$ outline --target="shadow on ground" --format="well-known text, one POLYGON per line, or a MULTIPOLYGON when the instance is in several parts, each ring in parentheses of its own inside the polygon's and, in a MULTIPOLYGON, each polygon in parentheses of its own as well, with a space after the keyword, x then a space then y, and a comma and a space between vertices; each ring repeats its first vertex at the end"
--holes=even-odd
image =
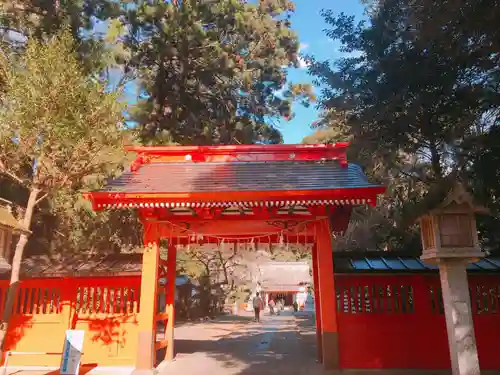
POLYGON ((218 323, 225 324, 223 323, 232 324, 238 322, 251 322, 253 317, 237 315, 226 314, 228 315, 223 315, 216 318, 202 318, 194 320, 179 321, 175 323, 175 327, 191 326, 204 324, 211 323, 218 323))
POLYGON ((255 375, 280 374, 313 375, 326 374, 315 358, 315 340, 311 341, 300 334, 293 317, 287 316, 264 319, 262 323, 253 323, 251 317, 245 316, 233 316, 229 315, 218 319, 214 324, 218 332, 211 332, 210 322, 205 326, 185 327, 185 332, 179 332, 175 340, 176 352, 176 360, 165 367, 161 374, 166 375, 182 371, 182 375, 190 375, 199 374, 200 370, 219 375, 255 375))

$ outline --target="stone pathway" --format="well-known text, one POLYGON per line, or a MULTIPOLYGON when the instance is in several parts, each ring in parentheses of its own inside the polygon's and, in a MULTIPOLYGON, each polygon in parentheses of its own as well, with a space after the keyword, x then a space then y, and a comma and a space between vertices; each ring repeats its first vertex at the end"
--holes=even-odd
POLYGON ((300 333, 295 319, 289 311, 279 316, 273 316, 265 315, 260 323, 251 322, 251 316, 240 316, 223 318, 213 322, 182 326, 176 329, 176 349, 177 353, 175 361, 165 364, 160 370, 160 375, 180 374, 185 375, 197 375, 203 372, 220 375, 269 375, 273 374, 316 375, 324 374, 321 365, 316 362, 314 346, 310 347, 311 342, 303 338, 300 333))

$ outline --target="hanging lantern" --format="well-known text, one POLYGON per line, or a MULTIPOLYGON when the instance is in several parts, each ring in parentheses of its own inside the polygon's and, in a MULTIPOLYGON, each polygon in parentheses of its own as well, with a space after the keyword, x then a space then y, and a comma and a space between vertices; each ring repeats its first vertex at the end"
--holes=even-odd
POLYGON ((11 268, 9 261, 11 253, 12 235, 24 232, 28 232, 15 218, 12 214, 11 207, 11 202, 0 198, 0 274, 2 273, 9 272, 11 268))

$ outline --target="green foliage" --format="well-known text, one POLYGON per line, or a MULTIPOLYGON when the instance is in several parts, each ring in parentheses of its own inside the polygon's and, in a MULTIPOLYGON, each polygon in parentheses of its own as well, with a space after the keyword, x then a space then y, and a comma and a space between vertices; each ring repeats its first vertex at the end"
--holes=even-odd
POLYGON ((479 202, 487 202, 491 211, 491 215, 482 216, 478 218, 478 228, 484 248, 492 252, 500 252, 500 233, 498 229, 500 226, 500 171, 500 126, 492 126, 486 133, 469 139, 464 148, 468 153, 469 158, 471 165, 466 171, 467 177, 471 181, 476 197, 479 202))
POLYGON ((4 53, 0 71, 0 89, 2 93, 1 160, 0 188, 3 195, 18 204, 18 216, 23 217, 30 187, 38 186, 42 188, 32 222, 33 233, 28 244, 29 253, 52 251, 116 251, 135 247, 141 243, 140 225, 133 214, 110 212, 95 213, 81 197, 81 190, 99 187, 105 178, 120 172, 123 167, 122 139, 129 143, 136 142, 134 132, 113 125, 123 122, 124 105, 120 102, 122 91, 105 92, 104 87, 120 87, 134 79, 141 91, 140 103, 126 111, 137 122, 143 142, 197 144, 224 143, 281 142, 281 135, 272 122, 279 118, 291 119, 291 104, 298 101, 307 106, 314 98, 310 85, 295 84, 285 87, 286 75, 284 67, 297 65, 298 39, 290 27, 290 15, 295 9, 289 0, 268 0, 250 4, 233 0, 215 2, 113 1, 109 0, 47 1, 0 1, 0 43, 4 53))
POLYGON ((182 251, 178 253, 177 260, 177 267, 180 274, 184 274, 188 275, 192 279, 198 279, 205 275, 206 269, 203 264, 203 263, 199 261, 193 253, 189 253, 186 251, 182 251))
POLYGON ((24 51, 26 38, 46 41, 52 36, 58 33, 63 27, 67 27, 76 43, 76 51, 85 71, 89 73, 103 73, 103 69, 121 62, 123 52, 113 44, 108 36, 96 33, 92 30, 98 23, 113 19, 119 15, 119 2, 102 0, 76 0, 68 1, 48 0, 44 1, 28 0, 0 0, 0 42, 6 51, 24 51))
MULTIPOLYGON (((80 249, 91 251, 120 249, 125 243, 138 244, 137 232, 128 230, 125 234, 125 224, 136 224, 135 218, 117 213, 95 214, 81 196, 81 189, 99 186, 103 179, 120 171, 124 160, 123 140, 130 136, 122 127, 124 104, 119 101, 121 92, 107 92, 104 85, 88 78, 77 58, 72 38, 65 30, 45 43, 30 40, 23 54, 2 59, 5 87, 0 114, 0 179, 2 195, 24 208, 30 191, 35 187, 40 190, 39 203, 32 222, 33 237, 28 246, 36 252, 63 250, 67 252, 80 249)), ((24 216, 24 209, 18 209, 19 216, 24 216)))
POLYGON ((286 76, 285 67, 297 65, 298 39, 290 27, 290 15, 294 10, 294 4, 288 0, 267 0, 254 4, 237 0, 211 1, 117 1, 109 0, 47 1, 17 0, 13 1, 0 1, 0 40, 4 51, 23 53, 27 38, 45 42, 62 28, 67 27, 76 43, 78 58, 87 73, 99 78, 111 78, 119 87, 131 79, 139 85, 140 103, 128 112, 141 130, 143 143, 177 143, 188 144, 281 142, 281 134, 274 125, 275 119, 292 119, 292 103, 298 101, 307 106, 314 98, 310 85, 296 84, 285 86, 286 76))
MULTIPOLYGON (((414 219, 440 198, 452 180, 474 178, 471 184, 485 203, 495 204, 498 179, 492 178, 491 171, 499 169, 498 148, 491 147, 498 125, 500 44, 497 24, 500 14, 500 4, 490 2, 462 0, 454 3, 426 1, 388 0, 370 2, 369 21, 358 23, 351 16, 324 11, 323 15, 331 28, 325 32, 331 38, 341 41, 342 51, 349 54, 332 63, 317 61, 312 56, 309 71, 323 89, 319 104, 324 114, 318 125, 321 131, 312 138, 326 142, 336 140, 345 133, 351 134, 353 140, 352 159, 365 167, 372 178, 388 186, 388 195, 380 205, 390 209, 382 214, 386 219, 385 227, 391 228, 385 239, 379 239, 379 247, 395 248, 415 243, 416 233, 414 219), (481 151, 478 143, 491 145, 481 151)), ((483 238, 492 236, 483 231, 483 238)))
POLYGON ((122 39, 131 56, 127 66, 128 74, 140 81, 142 98, 132 117, 139 124, 143 141, 149 143, 171 143, 191 144, 281 142, 281 134, 269 122, 280 117, 292 118, 291 104, 298 99, 307 105, 312 97, 310 85, 293 85, 288 88, 282 98, 275 93, 284 87, 286 80, 284 67, 296 65, 299 45, 297 37, 290 27, 289 15, 294 9, 293 3, 287 0, 265 0, 257 4, 231 0, 213 2, 187 1, 178 2, 152 1, 138 1, 135 7, 126 12, 123 22, 130 30, 122 39))
POLYGON ((0 171, 16 178, 27 186, 36 185, 45 192, 51 192, 61 188, 79 186, 83 178, 94 174, 103 173, 117 167, 121 162, 121 157, 118 153, 122 141, 123 105, 119 100, 119 92, 106 92, 103 85, 88 79, 84 74, 74 54, 72 37, 67 33, 62 33, 45 44, 34 41, 29 42, 25 53, 18 59, 2 60, 6 73, 6 92, 2 99, 2 107, 0 111, 0 171))

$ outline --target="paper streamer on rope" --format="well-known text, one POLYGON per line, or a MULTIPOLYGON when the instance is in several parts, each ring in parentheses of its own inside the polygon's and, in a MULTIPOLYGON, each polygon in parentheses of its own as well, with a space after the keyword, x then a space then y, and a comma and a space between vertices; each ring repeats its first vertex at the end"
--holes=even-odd
MULTIPOLYGON (((271 245, 271 236, 278 236, 278 239, 280 246, 284 246, 284 236, 287 235, 287 250, 289 247, 289 242, 288 237, 295 231, 297 247, 300 243, 300 239, 301 231, 308 229, 308 225, 317 221, 318 220, 311 220, 302 223, 291 233, 286 233, 282 230, 252 236, 242 237, 228 237, 208 234, 200 233, 193 231, 169 221, 163 221, 171 226, 171 231, 172 233, 174 228, 181 229, 184 233, 184 236, 175 236, 177 239, 177 245, 181 245, 180 237, 187 237, 188 242, 187 246, 188 250, 191 248, 191 244, 195 243, 201 246, 200 242, 204 239, 214 239, 217 243, 229 241, 235 241, 239 244, 241 242, 249 241, 253 249, 256 250, 255 242, 257 241, 257 249, 260 247, 261 239, 267 238, 270 250, 272 250, 271 245)), ((307 241, 307 233, 303 233, 304 241, 307 241)), ((170 233, 170 242, 174 236, 170 233)), ((316 233, 316 226, 314 226, 314 230, 316 233)))

